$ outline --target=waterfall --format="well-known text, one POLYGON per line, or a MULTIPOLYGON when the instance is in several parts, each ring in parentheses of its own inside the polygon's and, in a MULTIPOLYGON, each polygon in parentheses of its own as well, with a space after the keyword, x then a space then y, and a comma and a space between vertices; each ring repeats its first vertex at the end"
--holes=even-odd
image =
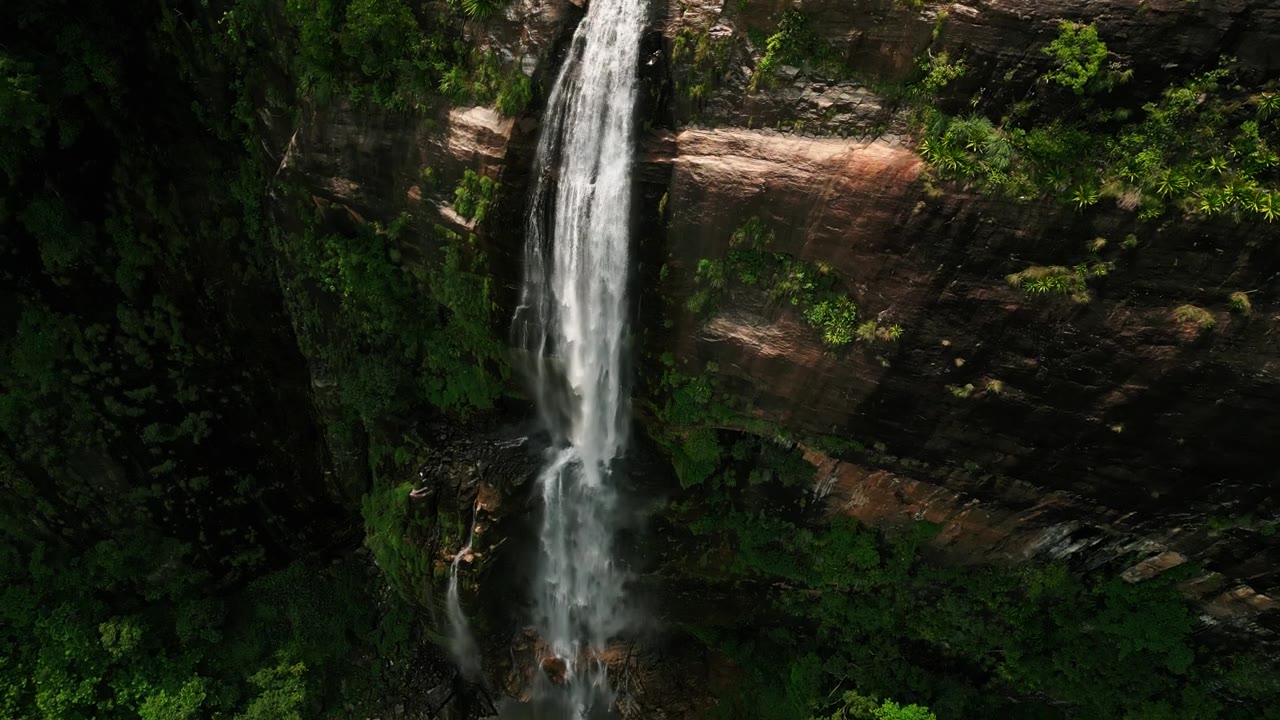
POLYGON ((474 539, 476 521, 478 510, 478 501, 473 511, 467 542, 456 554, 451 564, 447 594, 446 610, 450 629, 449 648, 463 675, 476 679, 480 670, 479 652, 465 614, 461 607, 458 586, 458 574, 461 561, 470 553, 474 539))
POLYGON ((573 717, 586 717, 595 698, 608 694, 604 663, 596 655, 623 626, 622 579, 611 555, 617 497, 610 473, 626 442, 629 412, 623 369, 634 122, 640 37, 645 18, 644 0, 591 0, 549 96, 534 164, 535 180, 527 221, 524 285, 512 327, 518 343, 530 354, 530 384, 543 421, 552 434, 553 446, 538 480, 544 507, 540 536, 541 560, 536 583, 537 625, 550 654, 543 659, 563 667, 573 717))

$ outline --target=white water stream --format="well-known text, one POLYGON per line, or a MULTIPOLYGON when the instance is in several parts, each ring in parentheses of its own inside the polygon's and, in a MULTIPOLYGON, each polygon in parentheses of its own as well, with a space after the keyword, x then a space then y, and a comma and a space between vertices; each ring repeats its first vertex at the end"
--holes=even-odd
POLYGON ((527 223, 525 280, 513 329, 532 360, 532 385, 541 416, 552 433, 554 443, 538 481, 545 507, 540 535, 541 561, 536 581, 537 627, 552 656, 565 662, 570 718, 585 718, 599 698, 608 696, 605 667, 595 656, 624 623, 622 579, 611 555, 617 496, 610 469, 624 449, 630 408, 623 375, 633 140, 640 39, 645 17, 644 0, 591 0, 549 97, 534 165, 536 181, 527 223))
POLYGON ((475 527, 478 509, 478 504, 474 508, 466 544, 458 551, 451 563, 447 595, 446 609, 450 630, 449 646, 462 674, 473 679, 478 677, 480 669, 480 658, 478 649, 467 618, 461 607, 458 586, 458 575, 460 563, 471 551, 475 533, 475 527))

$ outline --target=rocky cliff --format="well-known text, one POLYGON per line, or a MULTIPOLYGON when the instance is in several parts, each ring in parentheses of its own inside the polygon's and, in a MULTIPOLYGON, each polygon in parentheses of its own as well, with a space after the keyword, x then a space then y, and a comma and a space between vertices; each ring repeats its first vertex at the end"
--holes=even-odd
MULTIPOLYGON (((942 170, 922 153, 922 108, 990 117, 1080 115, 1071 94, 1045 94, 1054 59, 1042 51, 1069 21, 1092 24, 1107 44, 1102 71, 1126 75, 1122 92, 1088 106, 1109 115, 1108 133, 1168 88, 1233 56, 1236 93, 1270 90, 1280 66, 1280 12, 1263 2, 924 2, 747 2, 674 3, 656 9, 646 60, 637 278, 642 391, 656 401, 663 391, 652 378, 664 352, 682 373, 714 377, 716 398, 741 420, 717 423, 717 430, 780 436, 804 442, 827 513, 890 528, 923 520, 941 525, 929 551, 948 563, 981 564, 1056 560, 1134 582, 1182 565, 1196 568, 1180 586, 1208 623, 1266 645, 1280 632, 1280 543, 1270 411, 1280 399, 1276 249, 1272 224, 1257 217, 1214 217, 1179 206, 1145 217, 1122 191, 1074 205, 1050 194, 1009 195, 942 170), (871 324, 864 342, 828 343, 803 306, 761 283, 727 280, 710 303, 694 301, 709 285, 703 262, 729 262, 749 221, 763 230, 769 257, 807 270, 856 304, 859 325, 871 324), (963 59, 965 71, 921 97, 921 76, 938 58, 963 59), (1029 292, 1026 278, 1069 275, 1105 265, 1063 294, 1029 292), (802 51, 774 53, 770 43, 796 9, 803 15, 802 51)), ((477 235, 497 279, 495 325, 510 315, 520 268, 520 230, 530 146, 536 132, 536 103, 521 117, 505 117, 485 107, 459 107, 410 116, 334 102, 306 108, 292 128, 281 164, 337 222, 387 223, 407 211, 415 221, 396 243, 407 263, 434 264, 432 224, 477 235), (502 183, 491 219, 481 226, 455 211, 453 190, 468 169, 502 183)), ((499 19, 467 29, 483 44, 548 86, 548 75, 579 9, 555 2, 512 4, 499 19)))
MULTIPOLYGON (((1152 572, 1193 558, 1209 573, 1187 587, 1214 618, 1231 617, 1269 637, 1277 627, 1274 452, 1265 416, 1277 396, 1273 230, 1265 221, 1228 222, 1181 217, 1149 222, 1119 203, 1076 209, 1056 201, 996 198, 964 184, 940 182, 913 149, 917 135, 841 139, 852 119, 867 127, 892 104, 863 86, 785 67, 777 88, 752 95, 747 57, 760 54, 749 33, 774 21, 783 8, 751 5, 672 6, 663 28, 670 45, 702 32, 729 46, 726 78, 699 110, 684 114, 676 102, 674 130, 650 134, 646 144, 652 213, 661 213, 668 329, 651 328, 688 368, 717 367, 722 390, 744 413, 801 433, 837 435, 862 445, 837 462, 812 456, 840 489, 831 509, 878 523, 925 517, 947 524, 936 544, 965 559, 1068 557, 1086 567, 1122 555, 1141 561, 1127 572, 1152 572), (713 312, 689 312, 684 302, 699 290, 698 261, 728 256, 736 227, 756 216, 774 233, 773 251, 828 268, 857 303, 860 318, 905 329, 895 343, 832 350, 795 308, 755 286, 734 287, 713 312), (1031 267, 1072 266, 1101 252, 1115 267, 1083 303, 1032 297, 1006 279, 1031 267), (1177 310, 1188 304, 1206 309, 1212 321, 1189 323, 1177 310), (1248 292, 1252 313, 1232 312, 1230 295, 1248 292), (797 132, 744 128, 752 121, 797 132)), ((1177 72, 1210 64, 1219 53, 1238 56, 1246 77, 1271 78, 1277 69, 1275 10, 1245 3, 1201 8, 1155 3, 984 3, 941 5, 915 11, 888 2, 799 6, 855 76, 905 78, 923 52, 962 54, 971 69, 947 94, 980 96, 982 107, 1003 108, 1044 72, 1050 60, 1039 53, 1062 19, 1093 21, 1119 61, 1132 61, 1134 94, 1152 96, 1177 72)), ((881 127, 911 129, 900 111, 881 127)))

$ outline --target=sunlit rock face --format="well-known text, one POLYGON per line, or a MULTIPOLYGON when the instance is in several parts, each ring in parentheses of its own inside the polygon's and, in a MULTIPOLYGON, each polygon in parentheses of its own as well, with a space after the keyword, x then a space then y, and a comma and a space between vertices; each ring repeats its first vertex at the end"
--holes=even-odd
POLYGON ((1116 256, 1116 271, 1098 286, 1089 304, 1034 302, 1004 278, 1033 265, 1071 264, 1096 237, 1122 239, 1133 227, 1132 215, 1117 206, 1082 214, 1064 207, 989 199, 959 187, 933 187, 922 180, 916 154, 890 142, 798 137, 770 131, 718 128, 651 137, 645 147, 655 194, 665 193, 667 278, 662 292, 675 312, 668 336, 678 359, 694 370, 713 363, 724 388, 751 413, 784 427, 854 439, 868 448, 855 473, 845 466, 841 488, 856 499, 846 510, 874 525, 916 517, 921 493, 942 504, 924 515, 947 520, 945 558, 965 562, 1067 559, 1087 566, 1135 549, 1152 561, 1134 573, 1149 574, 1174 566, 1168 551, 1204 562, 1211 577, 1187 587, 1209 616, 1269 637, 1276 623, 1277 552, 1254 527, 1210 533, 1210 520, 1248 514, 1275 501, 1267 428, 1256 420, 1280 395, 1280 355, 1271 314, 1231 314, 1223 288, 1266 288, 1277 261, 1263 226, 1184 222, 1151 229, 1133 253, 1116 256), (860 318, 902 325, 905 335, 892 346, 832 351, 795 308, 750 289, 732 290, 710 313, 688 313, 683 302, 699 290, 696 267, 701 258, 725 257, 734 230, 752 216, 775 232, 774 250, 832 268, 858 303, 860 318), (1173 310, 1188 301, 1210 307, 1217 324, 1206 331, 1176 320, 1173 310), (886 455, 921 464, 900 475, 877 471, 886 455))
POLYGON ((1207 573, 1184 587, 1211 624, 1231 625, 1265 639, 1279 630, 1280 560, 1273 542, 1249 518, 1275 518, 1274 457, 1265 416, 1280 397, 1280 347, 1275 339, 1277 254, 1267 223, 1181 218, 1174 222, 1139 223, 1131 206, 1110 199, 1084 212, 1060 204, 992 197, 960 184, 931 181, 920 163, 911 120, 878 90, 907 79, 926 52, 964 58, 969 71, 935 100, 951 113, 969 112, 957 99, 980 94, 985 105, 1004 108, 1026 95, 1050 62, 1037 49, 1057 35, 1061 19, 1094 23, 1116 60, 1135 70, 1129 91, 1154 97, 1175 78, 1210 69, 1222 52, 1238 58, 1241 77, 1254 84, 1280 70, 1280 12, 1266 3, 1245 1, 1201 7, 1172 2, 972 2, 909 8, 886 2, 803 4, 810 26, 860 77, 834 78, 783 66, 772 82, 752 89, 753 69, 765 50, 749 38, 774 32, 787 3, 671 3, 660 26, 669 51, 686 42, 669 76, 706 82, 694 101, 670 89, 669 124, 648 134, 641 144, 642 217, 657 216, 647 254, 656 291, 648 326, 690 375, 715 366, 720 386, 747 414, 790 430, 843 437, 865 447, 840 461, 813 456, 830 485, 830 509, 879 525, 926 518, 945 525, 933 548, 950 562, 1021 562, 1056 559, 1138 580, 1195 560, 1207 573), (689 312, 685 302, 705 286, 696 278, 699 261, 726 257, 734 231, 753 216, 775 234, 771 250, 832 270, 858 305, 859 319, 902 325, 905 334, 894 344, 832 351, 796 308, 751 288, 734 287, 707 312, 689 312), (1101 237, 1114 269, 1083 304, 1033 301, 1005 279, 1030 267, 1076 264, 1101 237), (725 48, 713 75, 698 75, 693 48, 701 37, 725 48), (1188 303, 1206 308, 1215 324, 1208 330, 1175 318, 1174 309, 1188 303), (1251 316, 1232 312, 1227 297, 1239 290, 1258 300, 1251 316))

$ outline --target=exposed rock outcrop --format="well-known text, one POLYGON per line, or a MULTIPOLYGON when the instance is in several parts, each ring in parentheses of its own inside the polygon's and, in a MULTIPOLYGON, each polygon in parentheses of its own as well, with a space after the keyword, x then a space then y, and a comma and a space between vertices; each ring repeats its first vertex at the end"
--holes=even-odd
POLYGON ((1182 583, 1183 592, 1198 605, 1203 622, 1226 625, 1254 636, 1254 642, 1278 642, 1280 603, 1259 588, 1274 588, 1280 554, 1239 529, 1214 529, 1194 520, 1184 525, 1139 512, 1122 513, 1103 504, 1060 491, 1047 493, 1028 483, 1007 479, 994 501, 986 483, 958 472, 948 478, 947 487, 888 470, 873 470, 855 463, 841 462, 810 450, 805 457, 817 467, 819 485, 829 513, 854 517, 872 526, 894 526, 924 520, 942 527, 929 548, 948 563, 972 564, 1065 561, 1083 570, 1117 573, 1128 582, 1139 582, 1194 561, 1201 572, 1182 583))
POLYGON ((1140 579, 1190 561, 1202 563, 1207 574, 1185 586, 1210 622, 1226 621, 1268 638, 1280 625, 1274 599, 1280 591, 1280 543, 1269 533, 1278 516, 1271 434, 1263 418, 1280 398, 1280 345, 1275 341, 1278 257, 1267 227, 1192 219, 1142 224, 1124 207, 1100 207, 1081 213, 1055 204, 994 198, 923 176, 905 116, 861 80, 874 76, 883 90, 909 79, 921 57, 946 52, 968 68, 938 101, 973 97, 996 112, 1027 96, 1051 61, 1039 50, 1058 34, 1061 19, 1094 23, 1111 52, 1109 61, 1134 70, 1129 93, 1152 98, 1173 78, 1212 68, 1220 55, 1233 56, 1244 81, 1258 83, 1280 70, 1280 11, 1265 2, 1186 3, 1105 0, 1081 3, 987 0, 908 7, 900 2, 670 2, 660 22, 669 49, 685 56, 672 69, 674 134, 652 134, 644 146, 647 213, 661 197, 663 282, 667 316, 650 316, 650 335, 667 338, 686 373, 717 367, 718 387, 742 412, 784 428, 857 440, 864 448, 839 461, 814 457, 832 490, 831 507, 877 525, 923 517, 945 525, 933 547, 954 563, 1059 558, 1140 579), (726 257, 734 229, 756 216, 776 235, 771 250, 831 268, 859 306, 859 318, 906 328, 899 342, 832 351, 796 309, 758 289, 733 285, 711 313, 689 313, 684 302, 699 290, 698 261, 726 257), (1005 276, 1034 267, 1082 263, 1100 237, 1115 271, 1093 287, 1091 303, 1036 301, 1006 283, 1005 276), (790 6, 802 10, 808 27, 852 77, 781 66, 767 82, 752 83, 764 44, 790 6), (1174 311, 1186 303, 1207 309, 1212 326, 1179 320, 1174 311), (1231 313, 1230 293, 1249 292, 1254 314, 1231 313))
MULTIPOLYGON (((960 191, 937 192, 920 180, 917 155, 893 144, 796 137, 769 132, 721 129, 688 131, 651 141, 647 162, 671 169, 667 192, 669 277, 664 290, 677 322, 670 334, 678 355, 694 371, 715 362, 724 389, 744 410, 788 428, 849 438, 931 466, 919 479, 931 481, 908 505, 941 492, 951 526, 944 535, 960 558, 1070 555, 1074 537, 1111 533, 1113 552, 1146 544, 1148 556, 1171 550, 1202 560, 1223 579, 1215 593, 1246 584, 1261 597, 1249 606, 1271 617, 1280 568, 1271 539, 1243 528, 1244 541, 1228 550, 1206 533, 1207 523, 1249 513, 1264 520, 1276 511, 1268 427, 1256 421, 1280 395, 1280 349, 1272 329, 1279 318, 1264 310, 1248 318, 1228 312, 1229 292, 1247 288, 1260 309, 1274 304, 1275 254, 1259 226, 1218 226, 1185 221, 1147 229, 1139 246, 1116 255, 1117 268, 1088 305, 1034 300, 1006 284, 1004 276, 1033 265, 1073 264, 1085 255, 1090 237, 1116 237, 1134 225, 1119 208, 1082 214, 1059 207, 992 200, 960 191), (709 315, 690 314, 682 304, 699 286, 694 273, 700 258, 724 258, 733 229, 753 215, 776 233, 773 249, 830 266, 859 303, 860 317, 907 328, 899 343, 832 351, 794 308, 755 288, 738 288, 709 315), (1218 324, 1206 332, 1175 319, 1173 310, 1187 301, 1210 308, 1218 324), (1010 541, 1008 518, 1038 518, 1010 541), (956 482, 955 469, 986 480, 956 482)), ((872 472, 844 481, 853 496, 895 497, 872 472)), ((889 519, 865 507, 855 513, 867 521, 889 519)))

